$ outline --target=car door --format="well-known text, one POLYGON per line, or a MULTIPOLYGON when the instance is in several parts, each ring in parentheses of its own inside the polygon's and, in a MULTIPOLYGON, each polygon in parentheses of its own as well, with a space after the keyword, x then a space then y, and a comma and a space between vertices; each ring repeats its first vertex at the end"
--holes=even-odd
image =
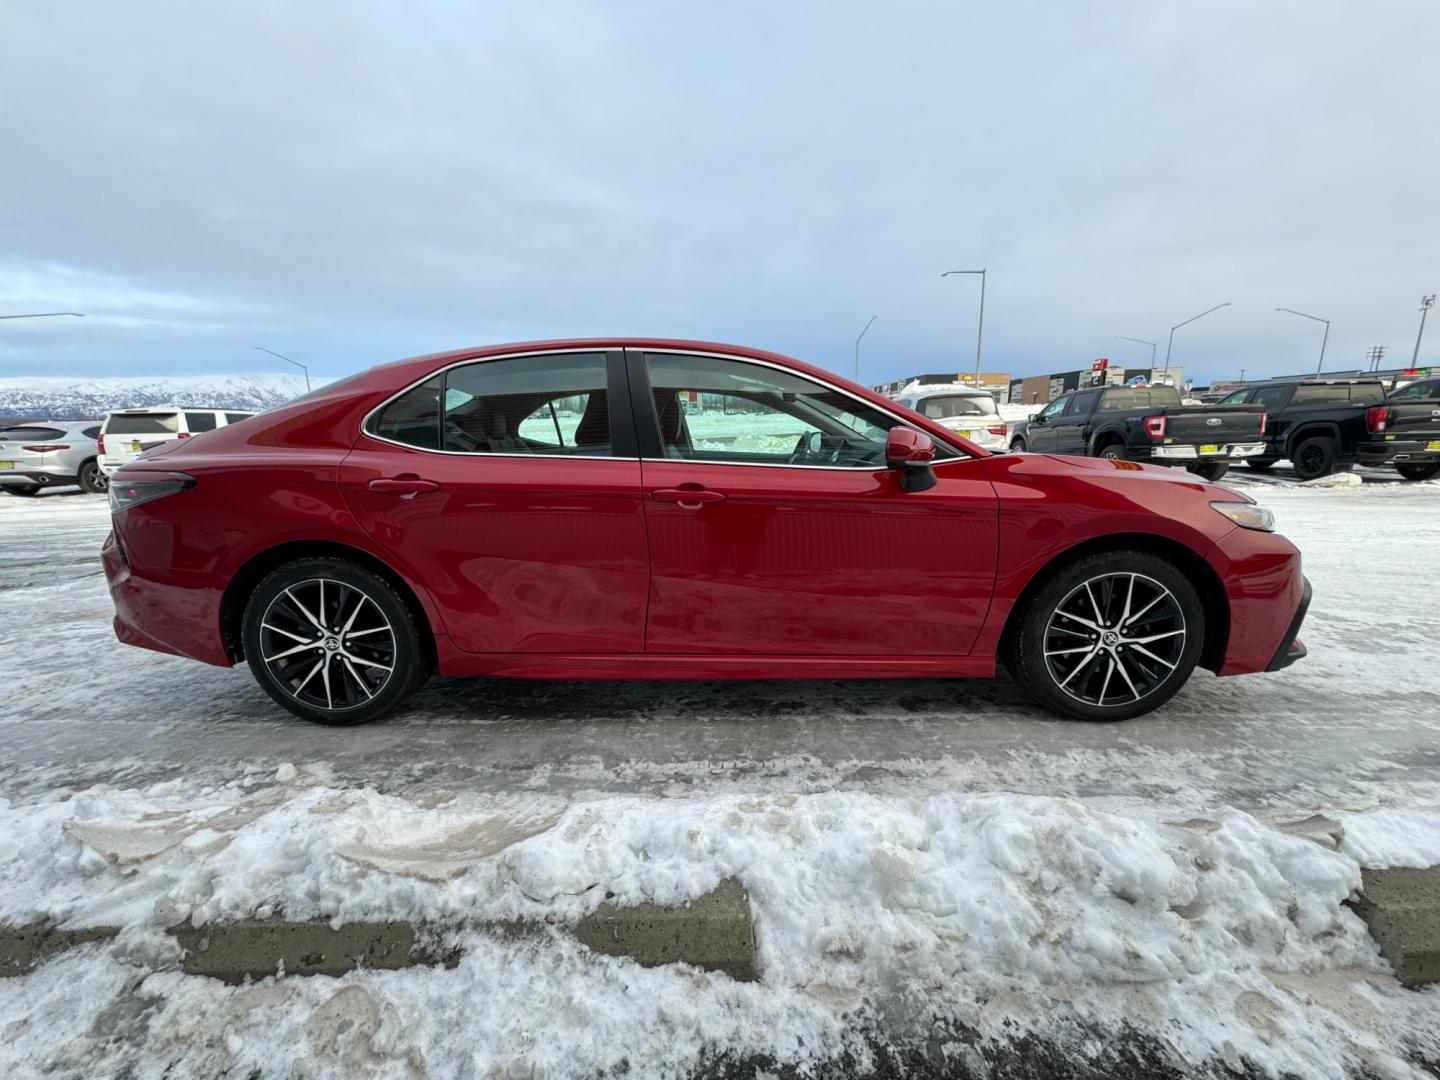
POLYGON ((1064 410, 1048 424, 1054 439, 1053 451, 1062 454, 1085 455, 1088 451, 1089 427, 1096 401, 1102 391, 1098 389, 1091 389, 1072 394, 1064 410))
POLYGON ((1028 448, 1035 451, 1054 452, 1057 444, 1056 423, 1069 404, 1071 395, 1061 395, 1046 405, 1037 415, 1036 420, 1031 423, 1027 436, 1028 448))
POLYGON ((460 363, 396 396, 372 412, 357 443, 341 466, 341 484, 347 503, 369 536, 394 554, 435 599, 454 645, 476 653, 624 654, 642 652, 649 568, 640 492, 640 470, 625 380, 623 353, 535 353, 460 363))
POLYGON ((935 488, 907 493, 883 460, 884 436, 901 420, 847 393, 776 364, 751 359, 666 351, 630 352, 629 367, 640 441, 651 568, 646 646, 647 653, 806 656, 886 656, 967 655, 989 607, 996 565, 998 499, 980 461, 943 447, 935 488))

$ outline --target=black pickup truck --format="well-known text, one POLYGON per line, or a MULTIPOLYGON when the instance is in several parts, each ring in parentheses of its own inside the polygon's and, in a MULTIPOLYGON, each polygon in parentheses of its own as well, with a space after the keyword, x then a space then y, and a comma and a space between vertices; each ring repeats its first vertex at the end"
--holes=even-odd
POLYGON ((1230 462, 1263 452, 1264 408, 1250 405, 1185 406, 1175 388, 1169 386, 1139 387, 1118 386, 1089 388, 1063 394, 1013 428, 1010 450, 1108 457, 1164 465, 1181 465, 1207 480, 1217 480, 1227 472, 1230 462))
POLYGON ((1373 433, 1369 441, 1360 445, 1359 460, 1361 465, 1392 464, 1404 479, 1415 481, 1428 480, 1440 473, 1440 377, 1413 382, 1389 394, 1386 403, 1387 408, 1378 432, 1373 433))
POLYGON ((1264 454, 1247 459, 1251 468, 1266 470, 1281 459, 1289 459, 1299 480, 1310 480, 1353 468, 1354 464, 1381 465, 1393 462, 1406 479, 1427 479, 1422 473, 1428 461, 1440 461, 1427 447, 1440 438, 1440 417, 1431 418, 1431 406, 1415 391, 1416 402, 1388 400, 1383 383, 1377 379, 1299 379, 1268 381, 1237 391, 1224 399, 1223 404, 1259 404, 1268 414, 1264 454))

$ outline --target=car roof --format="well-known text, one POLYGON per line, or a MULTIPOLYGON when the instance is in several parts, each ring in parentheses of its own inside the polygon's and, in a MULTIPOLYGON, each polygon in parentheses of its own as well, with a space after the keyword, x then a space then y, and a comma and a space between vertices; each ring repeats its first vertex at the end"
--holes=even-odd
POLYGON ((1253 382, 1228 393, 1252 389, 1259 386, 1294 385, 1347 385, 1379 383, 1383 381, 1377 377, 1364 378, 1353 378, 1320 379, 1312 378, 1277 378, 1253 382))

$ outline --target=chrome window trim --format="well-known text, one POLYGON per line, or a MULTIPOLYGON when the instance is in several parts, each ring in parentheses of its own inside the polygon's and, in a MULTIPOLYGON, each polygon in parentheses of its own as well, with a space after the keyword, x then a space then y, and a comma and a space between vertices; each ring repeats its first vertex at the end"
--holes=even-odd
POLYGON ((509 353, 459 360, 428 373, 387 398, 369 411, 361 420, 360 435, 378 441, 416 452, 473 458, 496 458, 617 461, 639 461, 639 456, 563 454, 543 454, 506 452, 454 451, 419 447, 381 436, 369 430, 368 425, 373 417, 396 400, 417 387, 457 367, 502 360, 551 355, 595 355, 601 359, 603 368, 606 363, 606 349, 595 350, 577 349, 572 347, 509 353))
MULTIPOLYGON (((383 400, 365 414, 361 421, 359 434, 376 441, 422 453, 481 458, 647 461, 654 463, 683 463, 778 468, 799 468, 851 472, 865 471, 863 467, 845 466, 798 465, 783 463, 724 462, 681 458, 645 458, 640 456, 503 453, 456 451, 418 447, 381 436, 369 430, 368 425, 374 416, 399 398, 424 383, 457 367, 500 360, 553 355, 596 355, 604 360, 608 351, 618 348, 643 355, 652 354, 712 358, 771 368, 813 382, 894 419, 897 423, 918 431, 909 421, 894 412, 824 380, 775 362, 719 352, 668 347, 653 348, 638 345, 609 346, 598 350, 559 348, 508 353, 458 360, 429 372, 383 400)), ((949 460, 979 460, 961 448, 945 442, 943 446, 954 454, 954 458, 941 458, 936 464, 949 460)), ((886 467, 882 465, 873 471, 883 471, 886 467)))

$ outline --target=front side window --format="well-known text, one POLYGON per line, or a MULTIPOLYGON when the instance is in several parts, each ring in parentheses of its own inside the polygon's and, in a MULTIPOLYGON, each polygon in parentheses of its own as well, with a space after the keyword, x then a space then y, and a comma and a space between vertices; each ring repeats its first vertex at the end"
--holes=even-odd
MULTIPOLYGON (((884 443, 890 429, 903 423, 899 419, 799 374, 745 361, 687 355, 647 354, 646 359, 663 451, 670 458, 726 463, 869 468, 884 468, 884 443)), ((937 443, 937 459, 957 456, 949 448, 937 443)))
POLYGON ((1058 398, 1051 402, 1040 412, 1039 416, 1047 420, 1053 419, 1060 415, 1068 405, 1071 399, 1067 396, 1062 398, 1058 398))
POLYGON ((208 412, 186 412, 185 417, 188 433, 196 434, 213 430, 217 425, 217 419, 216 414, 208 412))

